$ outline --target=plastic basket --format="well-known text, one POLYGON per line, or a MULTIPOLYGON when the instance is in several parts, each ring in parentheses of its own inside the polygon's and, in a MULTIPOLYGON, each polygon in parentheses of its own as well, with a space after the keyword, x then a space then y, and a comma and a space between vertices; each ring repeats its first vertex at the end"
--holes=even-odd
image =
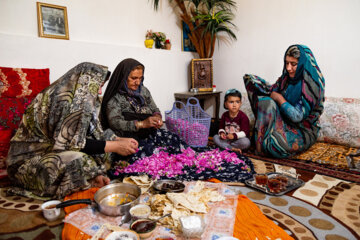
POLYGON ((191 97, 187 99, 186 109, 189 115, 189 119, 190 125, 188 129, 187 130, 188 141, 187 142, 190 146, 197 147, 203 147, 207 145, 208 141, 210 127, 211 121, 211 116, 204 111, 201 107, 197 98, 191 97), (195 105, 190 102, 195 101, 195 105))
POLYGON ((211 119, 210 115, 207 114, 201 107, 197 98, 191 98, 188 99, 186 106, 182 102, 178 101, 174 102, 172 110, 168 111, 165 111, 166 126, 169 131, 176 134, 184 141, 188 144, 193 147, 203 147, 207 145, 208 141, 211 119), (176 107, 178 103, 181 108, 176 107), (195 104, 192 104, 191 101, 195 101, 195 104))
POLYGON ((186 110, 184 103, 183 103, 179 101, 175 101, 173 105, 173 109, 169 111, 165 111, 165 118, 166 126, 169 131, 178 135, 183 141, 187 142, 188 137, 186 129, 189 127, 189 115, 187 111, 186 110), (182 107, 180 108, 176 107, 178 103, 182 107))

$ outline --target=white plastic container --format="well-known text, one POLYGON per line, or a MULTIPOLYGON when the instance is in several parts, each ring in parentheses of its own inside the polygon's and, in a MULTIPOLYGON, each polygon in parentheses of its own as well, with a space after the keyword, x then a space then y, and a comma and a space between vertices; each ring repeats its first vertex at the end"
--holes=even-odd
POLYGON ((181 228, 183 233, 184 237, 191 238, 201 238, 201 236, 204 231, 205 227, 205 223, 202 217, 198 215, 192 215, 190 216, 180 217, 181 228))

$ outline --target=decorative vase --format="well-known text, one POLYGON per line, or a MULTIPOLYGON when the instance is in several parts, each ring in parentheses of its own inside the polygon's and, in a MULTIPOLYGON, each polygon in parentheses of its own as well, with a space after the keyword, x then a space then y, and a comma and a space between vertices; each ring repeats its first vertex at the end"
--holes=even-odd
POLYGON ((166 50, 170 50, 171 48, 171 43, 165 43, 165 48, 166 50))
POLYGON ((153 39, 147 39, 146 38, 145 43, 146 48, 150 48, 151 49, 153 47, 154 41, 153 39))
POLYGON ((155 48, 157 49, 161 49, 162 47, 162 45, 160 39, 155 39, 155 48))

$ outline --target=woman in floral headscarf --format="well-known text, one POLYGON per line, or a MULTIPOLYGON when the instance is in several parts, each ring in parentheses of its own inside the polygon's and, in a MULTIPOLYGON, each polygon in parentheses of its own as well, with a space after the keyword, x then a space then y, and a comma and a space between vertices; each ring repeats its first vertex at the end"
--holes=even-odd
POLYGON ((274 85, 271 86, 258 76, 252 75, 244 75, 244 81, 253 112, 256 118, 254 133, 254 137, 256 148, 256 152, 259 154, 272 156, 278 158, 285 158, 306 150, 315 143, 320 128, 319 123, 319 118, 323 110, 325 80, 317 64, 313 54, 309 48, 303 45, 291 45, 285 53, 283 73, 274 85))
POLYGON ((114 71, 111 77, 103 98, 101 113, 101 122, 104 129, 111 128, 118 136, 129 137, 133 137, 139 141, 139 151, 128 161, 132 162, 139 158, 152 155, 157 147, 165 147, 172 148, 174 152, 179 152, 185 148, 185 143, 181 141, 179 137, 161 128, 163 123, 161 114, 153 99, 149 90, 143 85, 144 81, 144 73, 145 69, 144 65, 131 57, 120 62, 114 71))
POLYGON ((73 192, 95 186, 100 187, 109 183, 109 179, 106 175, 105 163, 110 159, 110 151, 122 155, 135 154, 138 144, 136 140, 119 138, 110 130, 103 131, 98 118, 100 103, 98 96, 101 92, 101 88, 109 75, 110 75, 106 67, 90 63, 81 63, 69 71, 65 75, 38 94, 24 113, 22 121, 15 135, 12 139, 7 159, 7 169, 9 177, 14 185, 9 191, 13 193, 33 197, 61 198, 73 192))

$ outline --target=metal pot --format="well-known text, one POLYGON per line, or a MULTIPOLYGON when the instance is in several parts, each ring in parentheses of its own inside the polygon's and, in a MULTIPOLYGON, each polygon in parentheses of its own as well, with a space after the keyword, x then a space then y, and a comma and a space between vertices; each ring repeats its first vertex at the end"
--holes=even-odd
POLYGON ((129 215, 129 209, 139 203, 141 193, 141 189, 137 185, 133 184, 125 183, 114 183, 105 186, 101 188, 95 193, 94 197, 94 201, 87 199, 69 200, 56 205, 57 208, 65 207, 77 204, 87 204, 94 205, 102 213, 109 216, 116 216, 129 215), (124 203, 122 205, 123 200, 131 200, 130 202, 124 203))

